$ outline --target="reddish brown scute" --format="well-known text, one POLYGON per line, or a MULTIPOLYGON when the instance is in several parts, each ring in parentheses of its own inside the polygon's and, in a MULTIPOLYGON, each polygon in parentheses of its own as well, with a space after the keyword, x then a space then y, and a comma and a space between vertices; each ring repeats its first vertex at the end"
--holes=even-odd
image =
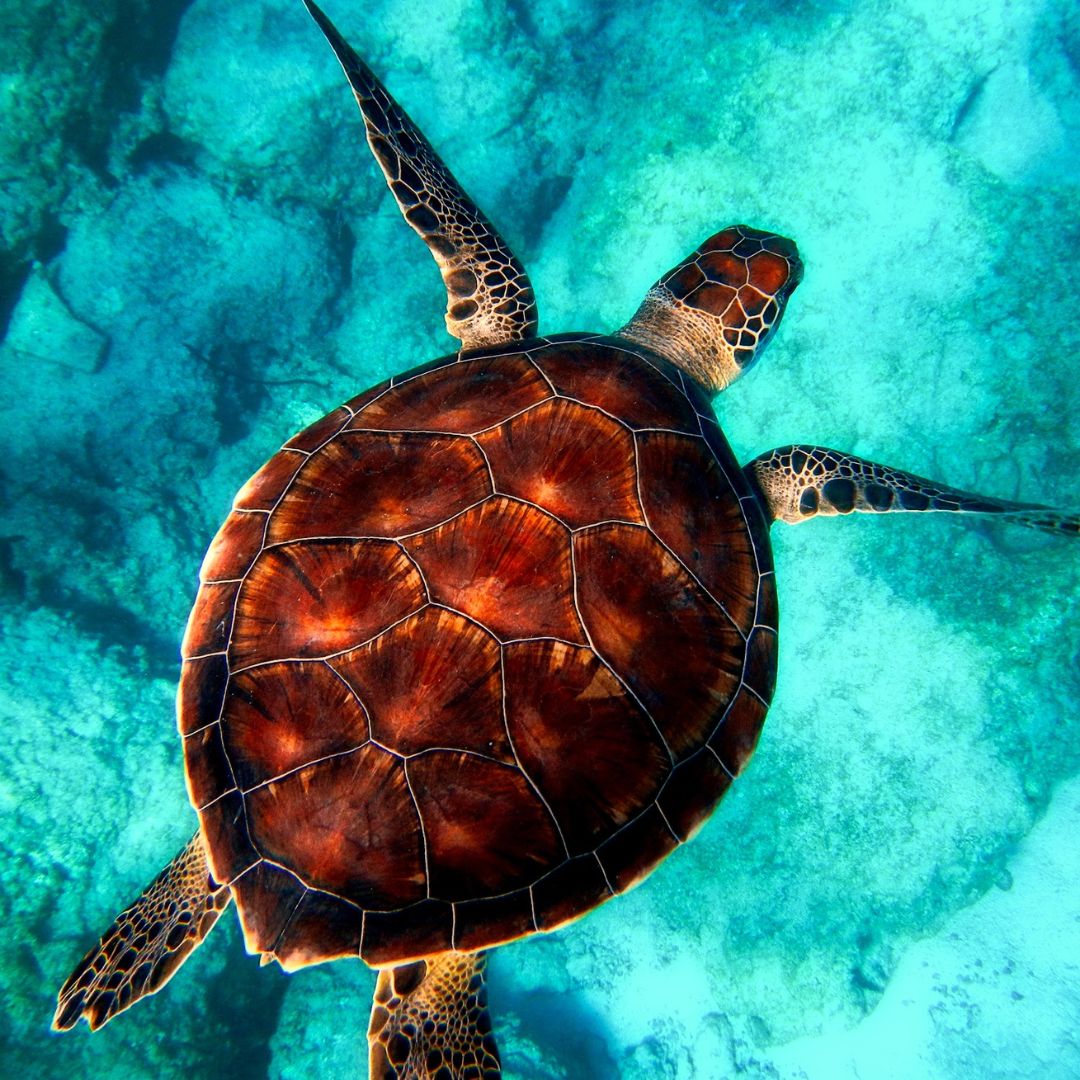
POLYGON ((529 343, 518 351, 446 358, 364 393, 293 439, 245 486, 206 557, 185 643, 178 711, 191 798, 199 813, 214 876, 233 887, 249 947, 294 968, 348 954, 383 966, 451 948, 475 949, 562 924, 637 882, 703 822, 753 750, 773 687, 776 653, 775 595, 765 520, 712 417, 703 392, 659 358, 635 352, 615 339, 566 336, 529 343))

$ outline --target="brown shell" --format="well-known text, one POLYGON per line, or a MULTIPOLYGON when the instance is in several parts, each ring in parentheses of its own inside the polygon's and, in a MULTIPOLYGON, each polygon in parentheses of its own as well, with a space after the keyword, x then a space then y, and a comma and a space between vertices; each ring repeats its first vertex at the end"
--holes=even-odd
POLYGON ((178 711, 188 778, 216 878, 233 886, 249 948, 273 955, 288 969, 349 954, 381 966, 452 948, 475 949, 560 925, 637 882, 704 821, 754 748, 774 685, 777 610, 765 521, 699 389, 667 364, 612 340, 578 336, 535 341, 525 351, 444 358, 363 394, 293 439, 245 485, 207 555, 185 641, 178 711))

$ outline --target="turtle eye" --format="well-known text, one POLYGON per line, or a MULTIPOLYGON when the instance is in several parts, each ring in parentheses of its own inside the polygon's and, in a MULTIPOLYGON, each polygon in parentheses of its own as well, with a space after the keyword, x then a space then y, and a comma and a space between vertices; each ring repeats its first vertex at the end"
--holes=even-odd
POLYGON ((787 238, 736 224, 725 229, 706 240, 695 252, 661 281, 676 299, 720 320, 722 339, 731 350, 733 360, 741 371, 750 366, 780 321, 785 304, 801 279, 802 267, 795 244, 787 238))

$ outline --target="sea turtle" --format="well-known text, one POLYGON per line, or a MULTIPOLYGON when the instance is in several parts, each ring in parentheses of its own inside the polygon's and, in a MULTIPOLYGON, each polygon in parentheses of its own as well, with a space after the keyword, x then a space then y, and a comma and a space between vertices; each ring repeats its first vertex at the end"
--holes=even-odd
POLYGON ((431 250, 448 291, 447 326, 462 348, 363 393, 293 438, 245 485, 208 551, 184 642, 177 716, 198 831, 143 895, 121 914, 60 990, 54 1027, 98 1026, 165 983, 235 899, 248 949, 290 971, 326 960, 357 956, 379 970, 369 1030, 372 1077, 498 1077, 501 1068, 485 1002, 485 949, 570 922, 635 884, 700 827, 752 754, 773 692, 777 653, 777 606, 768 527, 824 515, 938 510, 1002 516, 1019 524, 1076 537, 1080 519, 1042 507, 982 497, 818 446, 785 446, 739 466, 712 415, 710 400, 761 354, 803 272, 793 241, 739 224, 712 235, 651 288, 635 316, 616 333, 539 336, 532 289, 523 267, 399 106, 311 0, 304 0, 344 69, 363 114, 369 143, 407 220, 431 250))

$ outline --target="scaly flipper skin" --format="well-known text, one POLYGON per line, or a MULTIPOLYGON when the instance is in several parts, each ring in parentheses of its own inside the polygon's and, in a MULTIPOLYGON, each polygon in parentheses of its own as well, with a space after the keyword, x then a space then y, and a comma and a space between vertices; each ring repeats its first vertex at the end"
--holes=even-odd
POLYGON ((232 899, 228 887, 217 885, 210 876, 201 835, 197 833, 134 903, 121 913, 94 949, 90 950, 60 990, 52 1026, 56 1031, 72 1028, 82 1016, 93 1031, 143 997, 153 994, 164 986, 196 946, 200 944, 232 899))
POLYGON ((501 1076, 500 1061, 487 1009, 485 977, 486 957, 484 953, 446 953, 379 973, 369 1028, 370 1080, 498 1080, 501 1076))
POLYGON ((460 339, 467 350, 526 339, 536 335, 537 315, 533 290, 523 266, 451 174, 422 133, 314 3, 303 1, 326 37, 345 72, 364 117, 368 141, 405 218, 427 244, 442 274, 448 297, 446 324, 450 334, 460 339))
POLYGON ((800 445, 779 448, 757 457, 744 468, 758 490, 770 519, 794 524, 818 516, 842 515, 857 511, 875 513, 937 511, 995 515, 1012 523, 1059 535, 1080 535, 1080 515, 1062 513, 1041 505, 1010 502, 955 489, 924 478, 823 447, 800 445))

